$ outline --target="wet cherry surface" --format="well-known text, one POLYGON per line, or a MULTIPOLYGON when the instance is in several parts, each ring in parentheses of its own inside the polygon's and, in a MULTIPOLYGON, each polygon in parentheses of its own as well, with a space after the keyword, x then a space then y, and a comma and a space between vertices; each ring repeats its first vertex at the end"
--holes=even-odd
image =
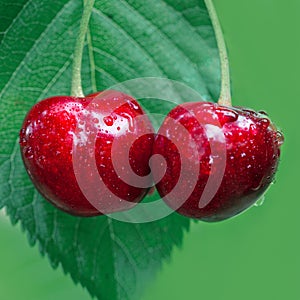
POLYGON ((115 91, 108 91, 100 95, 98 93, 82 98, 59 96, 45 99, 34 106, 25 118, 20 134, 20 144, 22 157, 27 171, 35 186, 44 197, 57 207, 73 215, 86 216, 91 216, 128 209, 134 203, 141 201, 149 189, 133 186, 127 183, 132 175, 146 176, 150 171, 148 162, 151 155, 153 142, 153 130, 150 122, 136 101, 128 95, 115 91), (128 159, 132 169, 130 173, 127 169, 122 178, 114 169, 112 159, 116 159, 118 164, 128 159), (86 198, 78 184, 78 179, 84 180, 85 187, 89 188, 95 199, 92 205, 86 198), (115 148, 116 156, 112 157, 112 145, 115 140, 120 141, 115 148), (98 182, 99 174, 106 188, 99 188, 98 182), (75 175, 74 162, 74 152, 79 170, 75 175), (126 146, 129 150, 129 157, 123 152, 126 146), (92 167, 94 161, 96 165, 97 172, 95 173, 92 167), (116 199, 112 200, 112 193, 116 199), (130 142, 135 139, 134 145, 130 142), (125 202, 120 199, 129 201, 125 202))
MULTIPOLYGON (((165 158, 167 165, 167 170, 163 178, 156 186, 160 194, 169 206, 182 215, 207 221, 218 221, 226 219, 238 214, 260 199, 272 182, 278 165, 280 153, 280 147, 283 142, 283 135, 270 120, 264 111, 259 113, 249 109, 238 107, 226 107, 213 103, 202 102, 198 103, 186 103, 175 108, 170 112, 159 130, 154 146, 154 154, 160 154, 165 158), (175 195, 170 192, 180 183, 180 192, 175 195), (196 177, 196 184, 191 184, 196 177), (184 132, 189 132, 189 138, 184 132)), ((159 174, 159 168, 153 174, 159 174)))

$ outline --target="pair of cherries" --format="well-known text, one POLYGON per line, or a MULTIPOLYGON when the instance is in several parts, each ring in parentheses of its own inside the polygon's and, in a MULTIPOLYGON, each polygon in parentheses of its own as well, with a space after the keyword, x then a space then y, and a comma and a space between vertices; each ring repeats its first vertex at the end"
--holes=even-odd
POLYGON ((160 195, 168 205, 182 215, 207 221, 219 221, 232 217, 254 204, 262 196, 273 180, 278 164, 283 137, 264 112, 257 112, 244 108, 228 107, 208 102, 188 102, 178 106, 171 110, 157 133, 153 133, 151 122, 136 100, 121 92, 111 90, 84 97, 59 96, 46 99, 36 104, 26 116, 20 134, 20 144, 22 157, 27 171, 36 188, 47 200, 58 208, 68 213, 79 216, 93 216, 126 210, 139 203, 147 194, 152 181, 156 182, 156 187, 160 195), (149 163, 157 154, 165 159, 149 167, 149 163), (136 179, 148 178, 143 184, 134 184, 136 179))

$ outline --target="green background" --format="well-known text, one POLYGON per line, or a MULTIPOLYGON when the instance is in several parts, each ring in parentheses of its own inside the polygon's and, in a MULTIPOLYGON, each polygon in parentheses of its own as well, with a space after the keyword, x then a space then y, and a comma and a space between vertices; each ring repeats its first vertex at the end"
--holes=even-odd
MULTIPOLYGON (((253 208, 236 218, 219 224, 196 223, 192 225, 190 233, 186 234, 182 248, 175 250, 171 261, 164 264, 155 281, 149 285, 142 300, 179 299, 257 299, 299 299, 300 293, 300 262, 299 217, 300 203, 298 194, 299 158, 300 141, 297 126, 300 95, 299 73, 300 67, 300 0, 291 0, 284 2, 277 0, 214 0, 225 34, 231 65, 234 104, 265 110, 284 132, 286 140, 282 150, 282 158, 276 182, 267 194, 265 202, 262 206, 253 208)), ((7 219, 0 214, 0 259, 1 263, 0 280, 0 298, 13 300, 24 299, 38 300, 55 299, 59 300, 66 299, 81 300, 90 299, 89 295, 80 287, 76 287, 69 278, 64 276, 61 270, 53 271, 45 258, 41 259, 37 247, 30 249, 25 236, 18 227, 12 227, 7 219)))

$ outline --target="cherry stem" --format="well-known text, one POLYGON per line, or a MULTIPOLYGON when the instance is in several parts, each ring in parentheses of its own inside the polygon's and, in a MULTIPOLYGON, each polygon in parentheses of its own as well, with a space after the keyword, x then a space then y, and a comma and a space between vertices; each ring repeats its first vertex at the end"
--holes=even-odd
POLYGON ((82 97, 84 96, 82 88, 81 69, 84 44, 90 18, 94 4, 95 0, 84 0, 84 6, 80 26, 78 36, 75 45, 73 63, 72 75, 72 79, 71 96, 82 97))
POLYGON ((229 62, 225 41, 221 26, 212 0, 204 0, 209 13, 214 30, 219 51, 220 60, 221 64, 221 89, 218 104, 226 106, 232 106, 231 99, 230 75, 229 62))

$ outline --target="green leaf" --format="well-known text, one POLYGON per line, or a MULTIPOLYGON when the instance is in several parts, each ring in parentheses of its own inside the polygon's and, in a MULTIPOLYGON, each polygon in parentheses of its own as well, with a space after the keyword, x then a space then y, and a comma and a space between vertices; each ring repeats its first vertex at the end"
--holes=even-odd
MULTIPOLYGON (((189 228, 189 220, 174 214, 159 221, 145 224, 130 224, 117 221, 104 216, 87 219, 73 217, 59 211, 46 202, 35 190, 25 171, 20 157, 18 141, 18 133, 26 113, 34 103, 49 96, 70 93, 72 58, 75 40, 77 35, 82 9, 82 1, 76 0, 65 1, 61 0, 50 1, 40 0, 14 0, 11 4, 6 1, 0 0, 0 58, 0 206, 5 208, 13 223, 20 222, 32 245, 39 244, 41 253, 48 256, 53 267, 61 265, 66 273, 100 299, 118 300, 138 298, 147 282, 151 280, 165 259, 170 258, 172 247, 181 245, 184 232, 189 228)), ((140 0, 117 0, 103 1, 97 0, 92 14, 87 41, 84 51, 82 73, 84 89, 86 93, 107 88, 114 84, 130 79, 148 76, 164 77, 182 82, 195 89, 206 99, 216 99, 219 93, 220 78, 219 59, 212 27, 203 1, 193 0, 182 1, 176 0, 152 0, 147 2, 140 0)), ((147 110, 167 114, 166 106, 155 107, 148 101, 145 105, 147 110)))

